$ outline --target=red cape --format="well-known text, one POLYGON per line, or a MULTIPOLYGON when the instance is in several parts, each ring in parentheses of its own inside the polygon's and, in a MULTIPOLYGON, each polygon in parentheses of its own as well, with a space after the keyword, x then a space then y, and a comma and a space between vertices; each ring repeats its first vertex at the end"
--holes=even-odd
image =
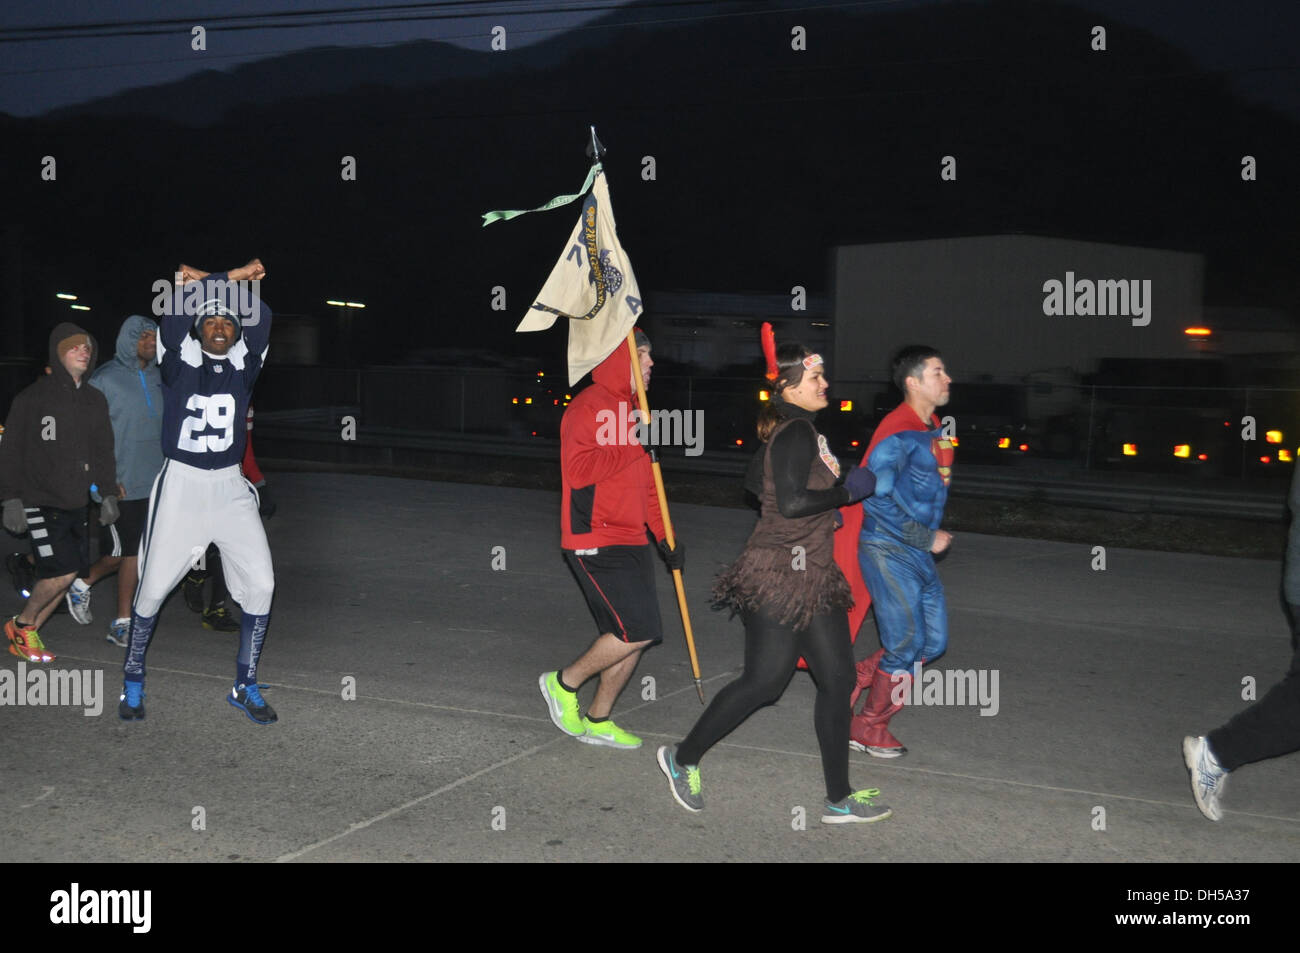
MULTIPOLYGON (((870 607, 871 599, 862 577, 858 558, 859 540, 863 522, 863 505, 859 502, 842 507, 843 526, 834 533, 834 559, 849 583, 854 602, 849 612, 850 638, 854 641, 870 607)), ((881 441, 897 433, 910 430, 924 431, 940 424, 939 418, 932 414, 932 424, 927 426, 906 403, 902 403, 887 415, 877 427, 859 466, 866 466, 872 452, 881 441)))

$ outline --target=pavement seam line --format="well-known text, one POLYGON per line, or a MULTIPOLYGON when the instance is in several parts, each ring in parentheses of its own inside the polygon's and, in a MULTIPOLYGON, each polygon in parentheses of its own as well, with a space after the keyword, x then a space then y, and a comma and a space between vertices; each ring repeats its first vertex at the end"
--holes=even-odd
MULTIPOLYGON (((1190 806, 1181 803, 1133 796, 1039 784, 1008 779, 964 774, 891 764, 891 770, 999 784, 1063 793, 1118 799, 1166 807, 1183 808, 1190 806)), ((547 723, 550 719, 519 714, 462 708, 376 696, 357 696, 369 700, 456 713, 471 714, 547 723)), ((820 759, 820 754, 796 752, 721 741, 717 746, 806 758, 820 759)), ((1296 818, 1225 809, 1225 813, 1257 819, 1300 823, 1300 818, 1296 818)), ((694 689, 694 683, 624 711, 630 713, 694 689)), ((267 683, 273 687, 333 696, 336 691, 277 683, 267 683)), ((225 680, 224 676, 164 668, 155 668, 159 671, 214 680, 225 680)), ((678 736, 664 733, 641 731, 642 735, 670 740, 678 736)), ((731 671, 701 679, 702 684, 732 675, 731 671)), ((59 658, 93 662, 98 660, 66 655, 59 658)), ((541 749, 543 745, 516 756, 520 757, 541 749)), ((511 762, 507 761, 482 770, 488 771, 511 762)), ((302 851, 311 850, 330 841, 323 841, 302 851)), ((293 859, 296 855, 286 855, 284 859, 293 859)), ((855 758, 856 763, 870 763, 855 758)), ((478 775, 472 775, 462 780, 468 780, 478 775)))
MULTIPOLYGON (((462 708, 381 696, 357 695, 358 699, 444 711, 469 714, 476 714, 530 721, 540 723, 551 723, 549 718, 502 712, 462 708)), ((276 682, 263 682, 267 687, 291 690, 335 697, 339 693, 333 689, 326 689, 276 682)), ((227 677, 206 673, 155 666, 150 670, 160 672, 216 681, 229 681, 227 677)), ((79 661, 94 662, 99 660, 66 655, 60 657, 79 661)))
MULTIPOLYGON (((359 695, 356 700, 367 700, 434 710, 524 720, 542 724, 551 723, 549 718, 504 712, 465 708, 373 695, 359 695)), ((333 689, 323 689, 277 682, 264 682, 267 687, 278 689, 286 689, 335 697, 339 693, 333 689)), ((160 672, 218 681, 228 681, 226 677, 213 674, 155 666, 150 670, 160 672)), ((695 687, 691 684, 631 708, 625 709, 623 713, 629 713, 686 692, 695 687)), ((718 675, 701 679, 702 685, 735 673, 725 672, 718 675)), ((59 657, 92 663, 98 660, 68 655, 59 657)))
MULTIPOLYGON (((687 692, 695 688, 692 675, 692 682, 679 689, 646 701, 639 705, 623 710, 623 714, 627 714, 687 692)), ((717 675, 701 679, 701 685, 735 674, 740 670, 722 672, 717 675)))
MULTIPOLYGON (((1164 807, 1195 809, 1195 805, 1140 797, 1136 796, 1069 788, 1000 778, 996 778, 898 765, 889 765, 890 770, 924 774, 940 777, 987 782, 1061 793, 1075 794, 1132 801, 1164 807)), ((723 741, 716 746, 820 760, 820 754, 808 752, 795 752, 723 741)), ((1244 811, 1224 809, 1224 813, 1259 819, 1279 821, 1295 824, 1300 822, 1300 818, 1260 814, 1244 811)), ((851 758, 851 762, 860 764, 875 763, 876 759, 851 758)), ((667 738, 672 736, 654 732, 641 732, 645 736, 667 738)))
MULTIPOLYGON (((502 761, 476 771, 444 786, 366 820, 354 823, 345 831, 276 858, 276 863, 292 861, 311 851, 327 845, 406 810, 425 801, 454 789, 487 773, 527 757, 564 739, 553 739, 502 761)), ((522 716, 428 705, 424 703, 398 702, 399 703, 444 710, 538 720, 522 716)), ((661 697, 666 699, 693 689, 693 683, 661 697)), ((629 713, 661 700, 657 698, 627 710, 629 713)), ((333 695, 334 692, 308 688, 304 691, 333 695)), ((725 677, 732 673, 722 673, 701 682, 714 680, 725 677)), ((202 676, 216 678, 221 676, 202 676)))
POLYGON ((543 749, 558 743, 561 739, 556 738, 471 773, 441 787, 365 820, 351 824, 348 829, 332 836, 276 858, 276 863, 292 861, 311 851, 339 840, 357 831, 361 830, 478 778, 485 774, 527 757, 543 749))

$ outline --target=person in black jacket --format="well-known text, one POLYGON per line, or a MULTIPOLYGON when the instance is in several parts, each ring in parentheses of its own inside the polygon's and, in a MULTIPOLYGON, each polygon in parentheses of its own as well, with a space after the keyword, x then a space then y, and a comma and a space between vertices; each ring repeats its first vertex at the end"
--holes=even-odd
POLYGON ((102 392, 85 384, 96 358, 95 340, 79 326, 64 322, 55 327, 49 340, 50 372, 16 395, 5 423, 5 438, 0 444, 0 498, 3 502, 3 526, 15 536, 30 531, 37 581, 23 610, 4 625, 11 653, 28 661, 49 663, 55 658, 40 638, 38 629, 49 617, 80 568, 88 564, 87 508, 90 495, 97 491, 102 500, 100 522, 106 526, 116 521, 121 491, 117 484, 112 429, 107 402, 102 392))

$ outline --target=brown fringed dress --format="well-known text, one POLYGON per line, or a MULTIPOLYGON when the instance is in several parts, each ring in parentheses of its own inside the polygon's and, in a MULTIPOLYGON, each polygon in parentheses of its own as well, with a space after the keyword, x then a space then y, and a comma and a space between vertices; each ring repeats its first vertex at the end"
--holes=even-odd
POLYGON ((836 507, 848 502, 848 492, 837 484, 840 472, 838 461, 829 451, 825 438, 814 430, 811 413, 783 402, 778 408, 786 419, 774 430, 762 451, 756 454, 746 484, 761 502, 761 516, 738 560, 716 578, 713 590, 715 605, 744 614, 761 608, 777 621, 798 631, 806 628, 814 616, 835 610, 846 611, 853 603, 848 583, 832 557, 836 507), (783 515, 777 493, 777 480, 786 480, 785 497, 787 515, 783 515), (804 486, 789 487, 806 466, 809 470, 804 486), (782 435, 788 428, 800 428, 807 432, 782 435), (810 467, 806 453, 810 448, 815 455, 810 467))

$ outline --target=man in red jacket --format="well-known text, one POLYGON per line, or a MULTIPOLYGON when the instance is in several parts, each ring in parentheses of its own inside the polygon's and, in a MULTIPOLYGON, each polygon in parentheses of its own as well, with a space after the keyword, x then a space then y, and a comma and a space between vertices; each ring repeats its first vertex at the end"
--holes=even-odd
MULTIPOLYGON (((592 371, 593 383, 576 396, 564 414, 561 426, 562 483, 561 546, 595 618, 599 635, 587 652, 564 669, 543 674, 538 681, 553 721, 563 732, 586 743, 626 749, 639 748, 642 740, 618 727, 609 718, 612 706, 634 671, 643 650, 663 640, 648 529, 671 568, 681 568, 684 552, 679 540, 676 549, 668 550, 649 455, 634 434, 635 382, 628 349, 622 345, 592 371), (580 715, 576 692, 581 685, 599 674, 598 689, 585 717, 580 715)), ((648 337, 636 330, 641 379, 648 388, 652 363, 648 337)))

